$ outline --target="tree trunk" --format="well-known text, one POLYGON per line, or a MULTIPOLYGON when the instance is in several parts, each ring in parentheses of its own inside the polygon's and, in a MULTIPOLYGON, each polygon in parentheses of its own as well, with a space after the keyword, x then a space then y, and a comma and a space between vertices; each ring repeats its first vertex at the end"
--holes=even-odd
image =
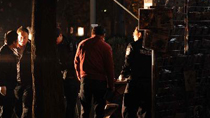
POLYGON ((56 56, 56 4, 57 0, 33 0, 32 15, 32 36, 33 34, 32 41, 32 65, 33 87, 33 91, 34 95, 33 100, 33 118, 63 118, 64 116, 64 106, 63 87, 63 83, 62 78, 58 64, 58 62, 56 56))

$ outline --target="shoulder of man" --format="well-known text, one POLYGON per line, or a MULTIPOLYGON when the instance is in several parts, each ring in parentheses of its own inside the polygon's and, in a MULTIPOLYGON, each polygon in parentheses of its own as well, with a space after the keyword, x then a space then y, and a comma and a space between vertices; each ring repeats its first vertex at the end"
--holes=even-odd
POLYGON ((31 41, 30 40, 26 43, 26 47, 30 47, 31 45, 31 41))
POLYGON ((78 46, 80 46, 84 44, 92 38, 88 38, 86 39, 85 39, 79 42, 78 46))
POLYGON ((131 50, 132 48, 132 51, 135 46, 135 42, 132 42, 128 43, 126 50, 127 49, 129 48, 131 50))
POLYGON ((108 43, 104 41, 101 41, 103 46, 106 48, 111 49, 112 49, 111 45, 108 43))
POLYGON ((4 49, 5 51, 5 46, 7 45, 4 45, 0 47, 0 52, 1 54, 4 49))
POLYGON ((0 49, 0 54, 7 54, 10 50, 8 46, 7 45, 3 45, 0 49))
POLYGON ((126 56, 130 55, 130 54, 133 49, 133 42, 132 42, 127 45, 125 54, 126 56))
POLYGON ((7 45, 3 45, 0 50, 0 61, 3 62, 11 62, 12 60, 11 59, 13 58, 11 58, 13 54, 12 50, 10 50, 10 49, 7 45))
POLYGON ((29 53, 31 53, 31 42, 29 40, 26 45, 25 50, 24 52, 29 53))

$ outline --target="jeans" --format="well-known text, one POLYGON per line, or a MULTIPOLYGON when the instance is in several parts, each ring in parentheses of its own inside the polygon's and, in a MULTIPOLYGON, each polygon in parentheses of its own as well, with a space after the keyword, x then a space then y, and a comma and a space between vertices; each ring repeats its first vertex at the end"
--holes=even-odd
POLYGON ((132 81, 132 80, 127 84, 126 89, 123 98, 123 102, 122 113, 124 114, 122 114, 124 118, 139 118, 141 114, 145 113, 146 111, 146 115, 145 118, 151 118, 151 82, 149 81, 132 81))
POLYGON ((91 107, 92 97, 93 99, 94 117, 95 118, 103 118, 104 116, 104 108, 106 104, 106 100, 104 98, 105 92, 106 94, 107 85, 105 81, 96 80, 86 77, 87 78, 83 78, 79 81, 81 82, 80 87, 80 94, 79 92, 80 97, 81 107, 82 107, 81 114, 81 118, 89 118, 90 116, 91 107))
POLYGON ((32 116, 32 96, 33 98, 32 88, 29 84, 28 86, 17 85, 15 89, 15 94, 17 101, 15 106, 15 110, 18 117, 21 118, 31 118, 32 116))
POLYGON ((14 113, 15 102, 14 89, 7 89, 6 96, 3 96, 3 111, 2 118, 11 118, 14 113))
POLYGON ((74 118, 75 116, 75 109, 78 96, 79 90, 79 81, 75 78, 68 78, 64 80, 64 89, 66 100, 67 105, 66 108, 66 118, 74 118))

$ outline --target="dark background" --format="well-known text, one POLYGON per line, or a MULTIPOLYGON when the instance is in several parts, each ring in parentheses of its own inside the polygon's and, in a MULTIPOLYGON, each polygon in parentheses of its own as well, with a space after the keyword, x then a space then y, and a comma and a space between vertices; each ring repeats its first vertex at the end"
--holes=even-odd
MULTIPOLYGON (((127 13, 121 8, 112 0, 96 0, 96 23, 104 26, 107 30, 107 37, 114 37, 118 36, 123 37, 128 35, 132 35, 134 27, 138 24, 137 20, 127 13)), ((85 36, 90 36, 90 0, 57 0, 57 26, 61 28, 64 34, 68 34, 70 27, 73 27, 75 37, 77 34, 77 27, 84 27, 85 31, 85 36)), ((4 33, 10 30, 15 30, 21 26, 30 27, 31 25, 32 0, 23 0, 19 1, 15 0, 0 0, 0 46, 3 42, 4 33)), ((137 12, 139 7, 143 7, 143 2, 139 0, 117 0, 137 16, 137 12)))

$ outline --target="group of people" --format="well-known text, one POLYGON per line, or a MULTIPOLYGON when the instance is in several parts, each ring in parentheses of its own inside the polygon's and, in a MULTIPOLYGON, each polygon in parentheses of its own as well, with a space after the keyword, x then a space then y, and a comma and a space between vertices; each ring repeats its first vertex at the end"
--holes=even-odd
POLYGON ((9 118, 17 116, 20 118, 30 118, 32 115, 32 84, 31 63, 31 46, 29 41, 28 38, 29 33, 27 28, 21 27, 16 30, 18 31, 11 30, 6 33, 4 39, 5 37, 5 42, 3 46, 1 47, 0 52, 0 91, 2 98, 0 102, 3 107, 3 109, 2 118, 9 118))
MULTIPOLYGON (((66 118, 75 118, 75 110, 77 98, 79 98, 81 105, 81 118, 89 118, 92 105, 94 110, 94 118, 104 118, 104 109, 107 102, 106 97, 107 91, 115 92, 114 65, 111 45, 105 42, 105 38, 106 30, 101 26, 97 26, 92 29, 91 37, 83 40, 76 46, 62 34, 61 30, 58 27, 56 32, 57 58, 60 65, 60 69, 63 76, 64 86, 64 96, 66 100, 66 118)), ((2 118, 11 118, 14 116, 21 118, 32 118, 32 86, 31 63, 31 46, 28 37, 29 33, 26 27, 21 27, 16 31, 8 31, 5 35, 5 43, 0 50, 0 92, 2 96, 1 104, 3 107, 3 111, 2 118)), ((119 79, 121 81, 126 79, 127 83, 123 99, 122 116, 125 118, 143 118, 142 113, 147 118, 151 118, 151 51, 142 48, 142 34, 136 27, 133 33, 134 41, 127 46, 125 57, 125 63, 120 74, 119 79)))
MULTIPOLYGON (((114 66, 113 62, 112 49, 110 45, 105 42, 105 30, 102 26, 98 26, 93 28, 91 37, 84 40, 79 43, 75 57, 74 61, 77 77, 80 81, 80 89, 79 96, 82 108, 81 113, 81 118, 89 118, 90 113, 91 109, 91 101, 93 101, 94 114, 94 118, 104 118, 104 110, 106 103, 106 96, 108 91, 115 92, 115 84, 116 80, 114 78, 114 66)), ((143 33, 136 27, 133 33, 134 42, 130 43, 129 44, 126 49, 125 60, 122 70, 120 74, 119 79, 121 81, 127 80, 125 91, 123 96, 122 117, 127 118, 151 118, 151 51, 143 48, 142 46, 143 42, 142 38, 143 33)))
MULTIPOLYGON (((1 112, 0 118, 32 118, 32 102, 33 98, 32 84, 31 61, 31 44, 29 38, 29 30, 25 27, 20 26, 17 31, 11 30, 6 33, 4 39, 4 45, 0 49, 0 100, 1 112)), ((79 82, 76 78, 76 76, 73 62, 74 58, 75 51, 75 46, 66 38, 62 35, 61 30, 57 28, 56 34, 57 54, 57 58, 59 62, 60 66, 61 73, 63 74, 64 87, 66 103, 66 118, 74 118, 75 112, 75 108, 78 95, 79 86, 79 82)))

